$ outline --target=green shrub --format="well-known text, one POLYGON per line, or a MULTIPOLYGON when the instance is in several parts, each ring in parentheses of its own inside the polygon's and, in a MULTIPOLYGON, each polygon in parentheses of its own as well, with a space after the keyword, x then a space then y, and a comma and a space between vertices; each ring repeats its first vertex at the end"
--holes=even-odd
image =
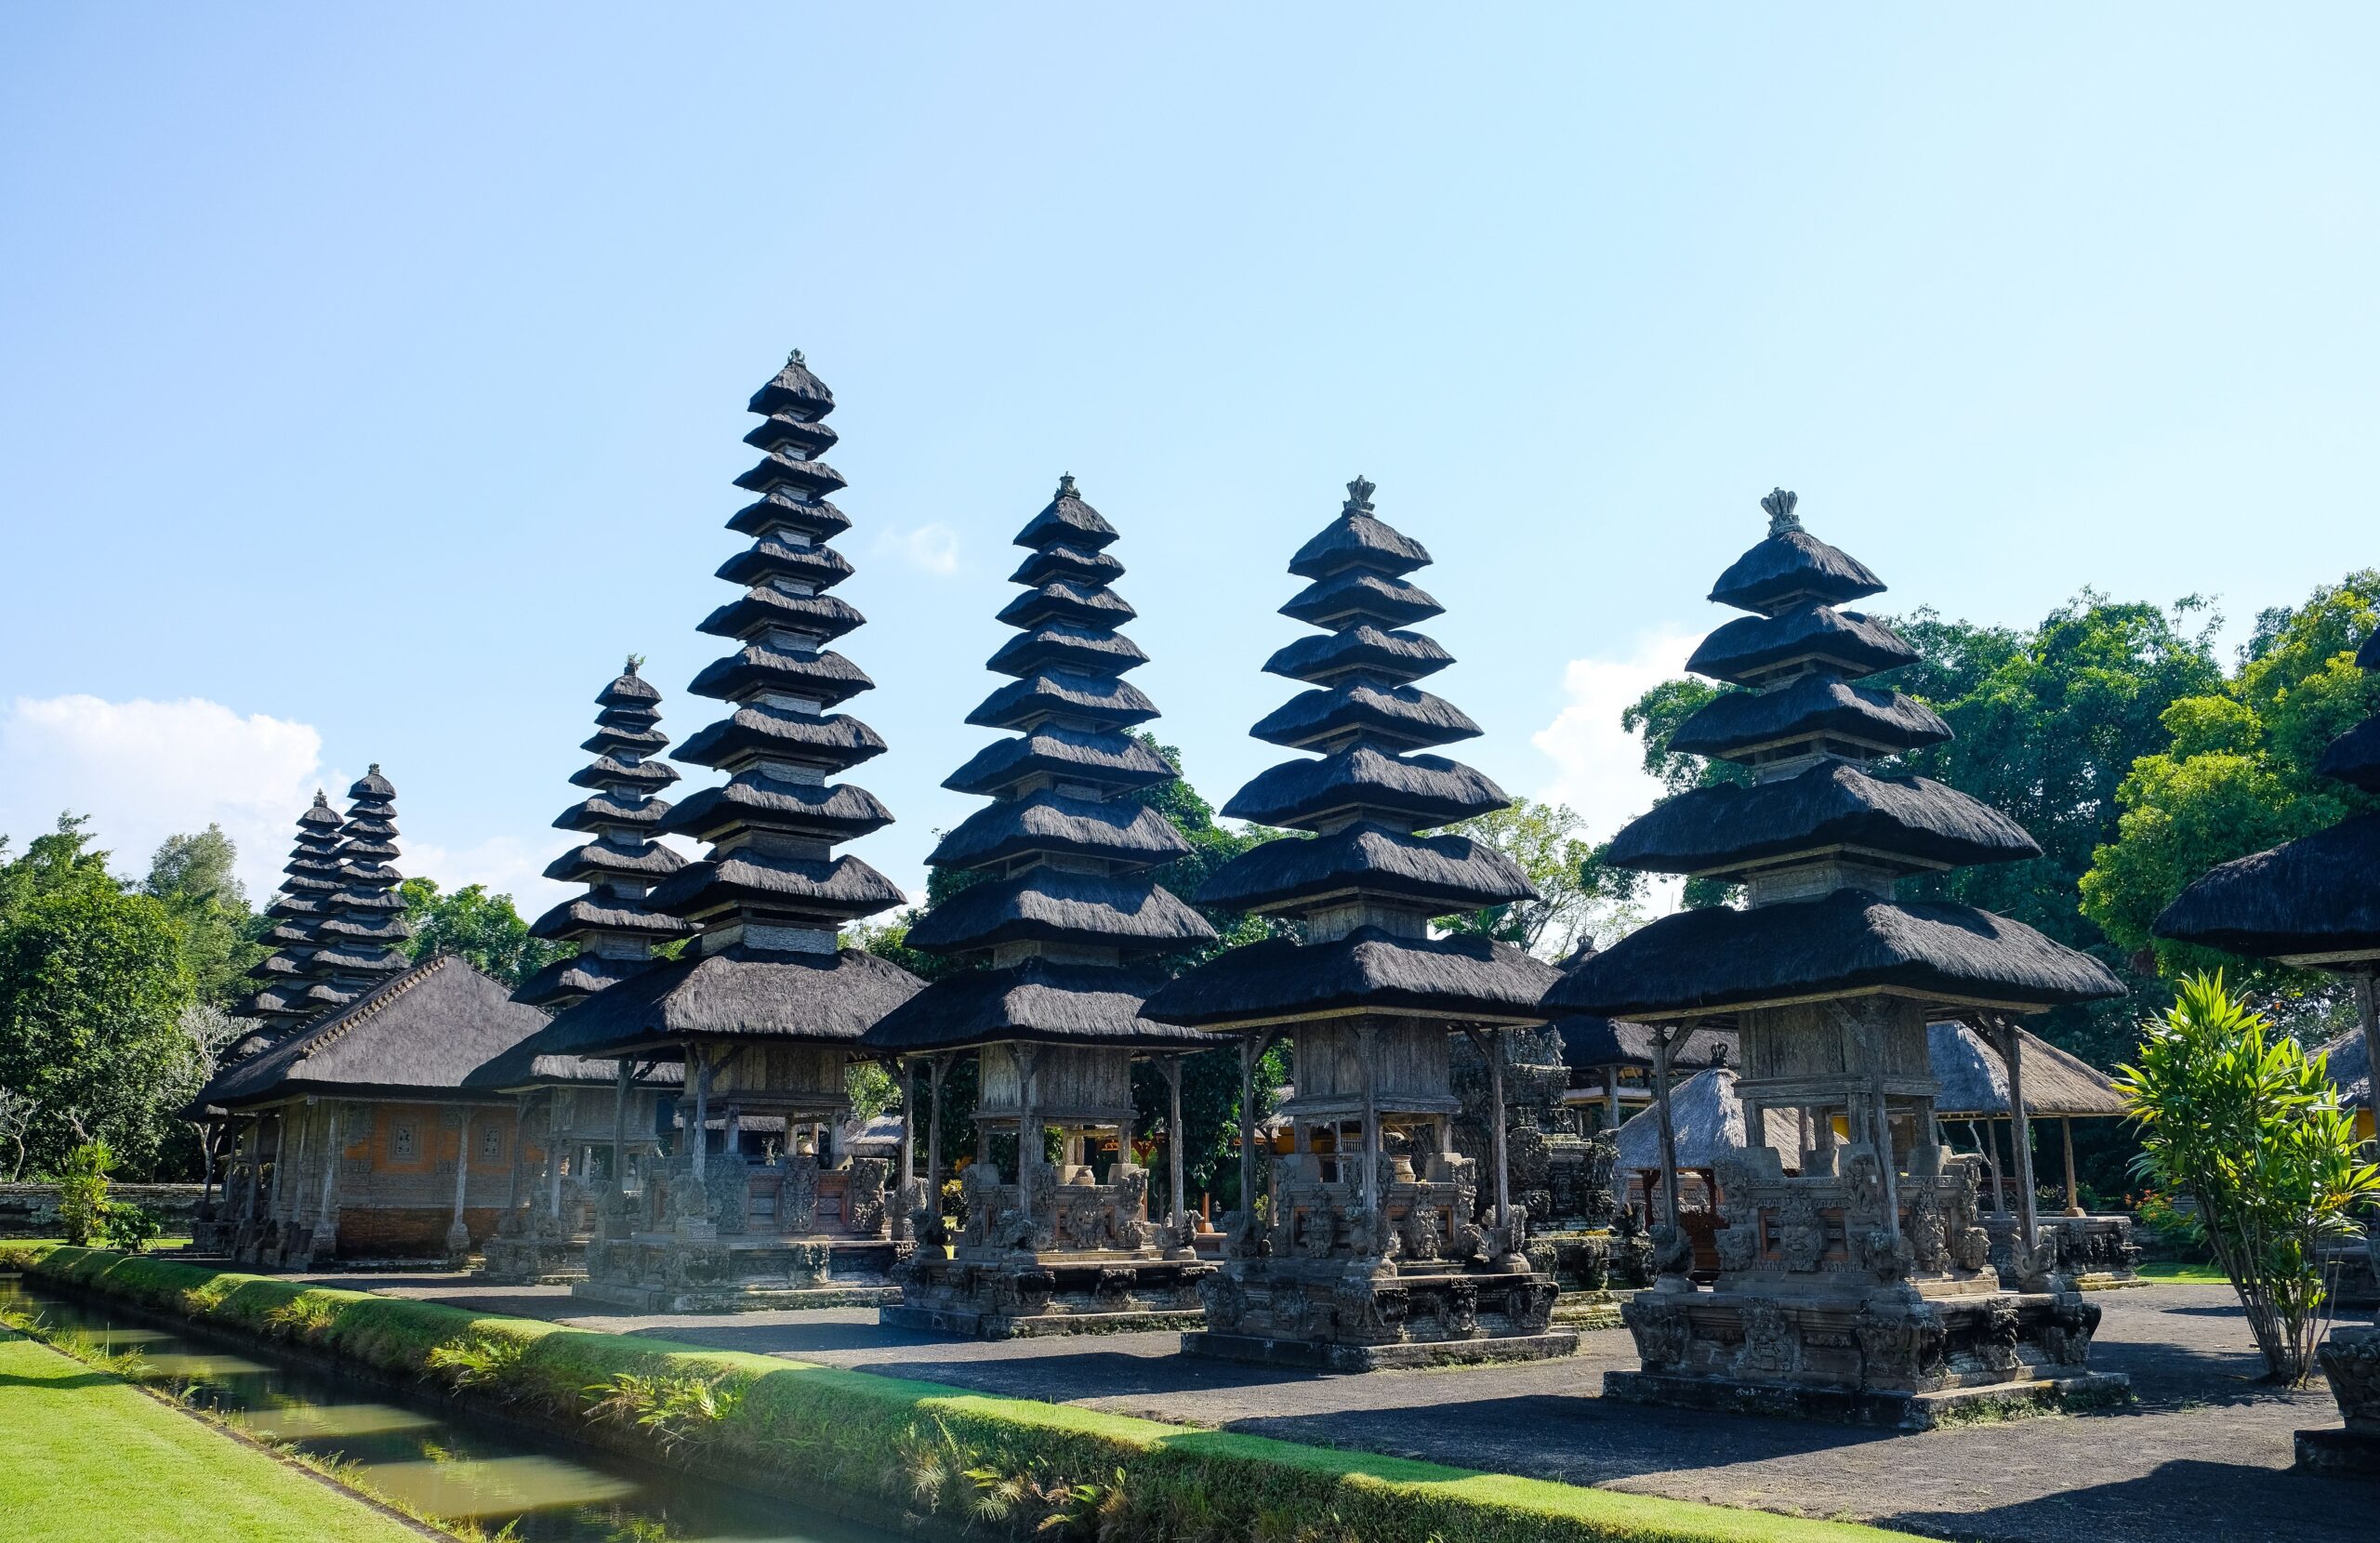
POLYGON ((101 1241, 112 1205, 109 1198, 109 1176, 115 1165, 112 1151, 104 1141, 86 1141, 71 1149, 60 1169, 59 1220, 69 1246, 88 1246, 101 1241))

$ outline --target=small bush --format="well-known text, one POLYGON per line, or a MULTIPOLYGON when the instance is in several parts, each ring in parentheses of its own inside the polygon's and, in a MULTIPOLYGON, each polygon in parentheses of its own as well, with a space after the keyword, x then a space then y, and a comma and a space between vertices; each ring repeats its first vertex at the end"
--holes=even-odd
POLYGON ((115 1161, 112 1149, 104 1141, 87 1141, 71 1149, 60 1170, 59 1219, 67 1243, 74 1247, 91 1246, 102 1240, 112 1206, 109 1198, 110 1176, 115 1161))

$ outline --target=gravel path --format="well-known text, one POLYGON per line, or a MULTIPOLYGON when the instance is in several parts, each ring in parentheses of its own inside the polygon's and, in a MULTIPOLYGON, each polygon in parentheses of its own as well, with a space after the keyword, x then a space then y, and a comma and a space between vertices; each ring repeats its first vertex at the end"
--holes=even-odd
POLYGON ((1151 1418, 1720 1504, 1872 1523, 1945 1537, 2022 1543, 2194 1543, 2270 1538, 2340 1543, 2380 1541, 2380 1481, 2318 1479, 2290 1473, 2293 1430, 2338 1423, 2326 1390, 2286 1394, 2258 1383, 2261 1365, 2228 1286, 2162 1286, 2096 1295, 2106 1311, 2092 1365, 2131 1375, 2138 1403, 2124 1411, 1904 1434, 1607 1404, 1596 1395, 1604 1369, 1635 1365, 1624 1330, 1587 1333, 1577 1357, 1514 1366, 1342 1376, 1279 1372, 1192 1360, 1175 1355, 1176 1335, 1143 1334, 982 1344, 877 1328, 872 1310, 641 1317, 579 1314, 563 1288, 469 1288, 459 1276, 324 1278, 329 1282, 607 1329, 761 1352, 1151 1418))

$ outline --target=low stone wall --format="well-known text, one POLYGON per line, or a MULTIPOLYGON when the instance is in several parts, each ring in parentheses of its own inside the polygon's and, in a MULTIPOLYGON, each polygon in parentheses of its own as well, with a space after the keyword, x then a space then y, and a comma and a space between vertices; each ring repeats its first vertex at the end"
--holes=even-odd
MULTIPOLYGON (((59 1186, 53 1183, 0 1184, 0 1238, 53 1238, 64 1236, 58 1218, 59 1186)), ((110 1196, 118 1201, 139 1205, 159 1217, 165 1237, 191 1236, 202 1192, 202 1185, 186 1183, 161 1184, 111 1184, 110 1196)))

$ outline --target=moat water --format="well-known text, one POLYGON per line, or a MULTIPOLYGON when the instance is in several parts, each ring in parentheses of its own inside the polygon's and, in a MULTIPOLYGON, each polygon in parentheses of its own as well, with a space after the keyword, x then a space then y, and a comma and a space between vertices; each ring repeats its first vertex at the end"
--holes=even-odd
POLYGON ((0 1305, 37 1316, 49 1326, 78 1331, 111 1352, 135 1352, 159 1374, 194 1384, 190 1403, 223 1417, 256 1438, 342 1463, 361 1485, 430 1516, 530 1543, 890 1543, 900 1536, 806 1510, 800 1502, 767 1497, 628 1461, 509 1423, 467 1416, 281 1356, 273 1348, 156 1326, 99 1299, 64 1296, 19 1276, 0 1275, 0 1305))

